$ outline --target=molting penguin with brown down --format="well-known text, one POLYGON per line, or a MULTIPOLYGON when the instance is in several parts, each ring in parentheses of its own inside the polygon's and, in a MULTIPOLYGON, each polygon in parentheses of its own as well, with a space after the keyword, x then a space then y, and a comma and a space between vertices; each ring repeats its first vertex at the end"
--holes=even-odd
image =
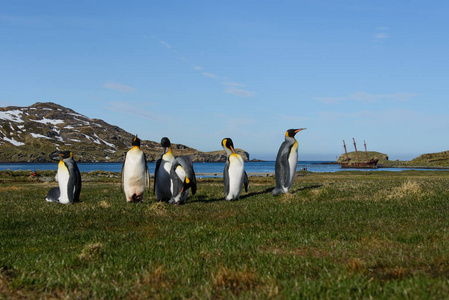
POLYGON ((275 170, 276 186, 272 193, 275 196, 282 193, 287 193, 291 187, 294 181, 295 174, 298 161, 298 143, 294 137, 298 132, 307 129, 305 128, 301 128, 299 129, 290 129, 286 131, 285 136, 285 141, 281 145, 277 155, 275 166, 275 170))
POLYGON ((47 194, 45 200, 48 202, 58 202, 62 204, 76 203, 79 202, 79 198, 81 189, 81 176, 77 165, 73 158, 73 155, 71 151, 56 151, 50 154, 50 158, 54 160, 59 160, 58 166, 58 170, 55 178, 58 183, 59 187, 51 189, 47 194))
POLYGON ((235 151, 233 142, 231 138, 224 138, 222 141, 222 148, 227 152, 227 157, 223 174, 226 198, 224 199, 229 200, 238 200, 243 186, 245 187, 245 191, 248 192, 249 181, 248 180, 247 174, 244 169, 244 161, 242 157, 238 154, 235 151))
POLYGON ((126 153, 125 160, 122 166, 121 182, 123 190, 125 194, 127 202, 139 202, 143 201, 146 187, 150 188, 149 187, 149 175, 146 157, 143 151, 140 149, 141 143, 140 139, 136 135, 132 141, 132 148, 126 153))

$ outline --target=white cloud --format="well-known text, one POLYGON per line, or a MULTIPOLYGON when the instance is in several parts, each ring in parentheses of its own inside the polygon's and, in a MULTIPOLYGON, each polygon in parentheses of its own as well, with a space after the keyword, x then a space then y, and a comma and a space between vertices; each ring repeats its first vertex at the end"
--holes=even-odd
POLYGON ((215 74, 213 73, 204 72, 206 73, 202 73, 202 75, 210 78, 217 78, 220 77, 215 74))
POLYGON ((107 83, 103 84, 103 87, 121 92, 130 93, 132 93, 136 91, 137 90, 133 88, 122 84, 116 83, 114 83, 110 82, 112 83, 107 83))
POLYGON ((251 97, 255 96, 255 92, 248 91, 243 89, 239 89, 231 86, 232 87, 228 87, 225 89, 225 93, 231 94, 234 95, 241 97, 251 97))
POLYGON ((235 86, 244 87, 245 85, 240 83, 234 82, 226 82, 228 81, 221 83, 226 86, 235 86))
MULTIPOLYGON (((227 76, 220 76, 214 73, 210 72, 202 72, 201 74, 206 77, 220 80, 222 85, 227 86, 224 91, 226 93, 235 95, 241 97, 253 97, 256 93, 247 90, 235 88, 238 87, 244 87, 245 85, 237 82, 233 82, 229 81, 227 76)), ((155 37, 152 37, 157 40, 171 52, 174 53, 177 58, 186 62, 189 62, 189 60, 183 56, 168 43, 155 37)), ((204 67, 191 63, 190 64, 194 70, 201 71, 205 68, 204 67)))
POLYGON ((170 49, 172 48, 170 44, 164 41, 160 40, 159 42, 167 48, 170 49))
POLYGON ((331 104, 335 104, 346 101, 353 101, 365 103, 375 103, 383 101, 396 102, 405 102, 410 101, 411 97, 412 98, 417 96, 415 94, 407 93, 382 94, 371 94, 364 92, 357 92, 348 96, 336 97, 316 97, 312 99, 317 100, 326 103, 331 104))
POLYGON ((161 117, 145 109, 140 105, 136 105, 132 103, 124 102, 110 102, 108 107, 107 105, 107 109, 118 112, 136 116, 146 119, 159 120, 163 119, 161 117))
POLYGON ((377 33, 373 36, 377 39, 383 39, 388 38, 388 34, 384 33, 377 33))
POLYGON ((379 27, 378 26, 377 31, 374 35, 374 38, 378 40, 383 39, 385 39, 389 37, 388 34, 388 28, 386 27, 379 27))

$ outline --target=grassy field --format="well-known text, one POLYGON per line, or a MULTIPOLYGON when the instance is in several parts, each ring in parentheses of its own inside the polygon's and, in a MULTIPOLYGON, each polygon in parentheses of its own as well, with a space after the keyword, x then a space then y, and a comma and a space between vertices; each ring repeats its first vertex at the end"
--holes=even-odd
POLYGON ((117 174, 84 174, 80 204, 64 205, 44 202, 44 197, 49 188, 57 185, 53 182, 32 182, 28 173, 6 172, 0 174, 0 298, 128 298, 132 299, 161 298, 232 298, 313 298, 440 299, 449 297, 449 171, 440 171, 299 173, 290 194, 273 198, 274 177, 250 178, 250 191, 235 202, 224 201, 222 179, 199 179, 197 194, 180 207, 156 202, 152 193, 143 204, 126 204, 117 174))

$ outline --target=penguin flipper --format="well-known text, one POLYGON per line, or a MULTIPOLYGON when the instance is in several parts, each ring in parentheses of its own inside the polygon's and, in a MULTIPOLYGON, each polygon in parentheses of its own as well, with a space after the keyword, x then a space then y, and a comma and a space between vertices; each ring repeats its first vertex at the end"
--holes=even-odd
POLYGON ((67 196, 70 203, 74 203, 79 202, 79 197, 81 189, 81 175, 76 163, 72 160, 69 164, 65 161, 64 163, 69 172, 69 179, 67 185, 67 196))
POLYGON ((176 173, 176 168, 181 165, 179 163, 176 158, 171 167, 170 174, 170 178, 172 185, 172 199, 169 200, 172 202, 175 201, 174 198, 182 193, 184 184, 182 180, 180 179, 176 173))
POLYGON ((121 179, 120 188, 123 193, 124 191, 124 168, 126 160, 126 153, 125 155, 125 159, 122 165, 121 172, 121 179))
POLYGON ((229 193, 229 162, 229 158, 227 158, 225 165, 225 167, 223 173, 224 182, 225 192, 226 197, 229 193))
POLYGON ((191 158, 188 156, 181 156, 177 158, 176 159, 184 170, 186 174, 186 176, 189 180, 189 183, 186 184, 186 188, 190 188, 193 196, 196 192, 196 187, 197 189, 196 182, 196 176, 193 168, 193 164, 191 158))
POLYGON ((150 193, 150 177, 147 161, 145 153, 144 155, 145 171, 145 185, 148 189, 148 193, 150 193))
POLYGON ((157 177, 158 171, 162 162, 162 158, 159 158, 156 163, 154 175, 154 194, 156 194, 156 187, 157 177))
POLYGON ((192 196, 195 195, 197 189, 196 176, 192 166, 191 174, 190 177, 191 175, 190 181, 191 179, 191 186, 192 196))
POLYGON ((196 180, 192 182, 191 188, 192 192, 192 196, 195 195, 197 189, 196 180))
POLYGON ((248 192, 249 184, 248 176, 247 175, 246 171, 244 171, 243 178, 243 183, 245 188, 245 192, 248 192))
POLYGON ((287 186, 290 176, 290 172, 288 162, 288 158, 290 153, 291 147, 284 142, 281 146, 278 153, 275 165, 276 188, 281 188, 285 186, 287 186))
POLYGON ((74 166, 73 166, 75 178, 76 179, 75 183, 74 198, 74 202, 79 202, 79 194, 80 196, 82 182, 81 181, 81 175, 79 170, 75 162, 74 161, 74 166))

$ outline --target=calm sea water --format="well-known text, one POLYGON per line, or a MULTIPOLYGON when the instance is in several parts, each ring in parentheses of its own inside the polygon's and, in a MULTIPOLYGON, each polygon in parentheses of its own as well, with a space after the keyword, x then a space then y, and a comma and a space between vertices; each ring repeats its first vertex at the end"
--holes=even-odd
MULTIPOLYGON (((306 169, 311 172, 333 172, 353 170, 358 170, 371 171, 375 170, 380 171, 397 171, 410 170, 414 168, 389 168, 367 169, 343 169, 337 164, 328 164, 324 161, 299 161, 297 167, 297 171, 306 169)), ((57 163, 0 163, 0 170, 42 170, 57 170, 57 163)), ((121 172, 122 164, 120 163, 77 163, 81 172, 87 172, 101 170, 115 172, 121 172)), ((267 173, 274 172, 275 166, 275 161, 267 161, 265 162, 249 162, 245 163, 245 169, 247 173, 267 173)), ((210 173, 214 176, 221 176, 224 168, 224 163, 194 163, 194 169, 196 173, 210 173)), ((151 174, 154 174, 155 163, 147 163, 151 174)))

